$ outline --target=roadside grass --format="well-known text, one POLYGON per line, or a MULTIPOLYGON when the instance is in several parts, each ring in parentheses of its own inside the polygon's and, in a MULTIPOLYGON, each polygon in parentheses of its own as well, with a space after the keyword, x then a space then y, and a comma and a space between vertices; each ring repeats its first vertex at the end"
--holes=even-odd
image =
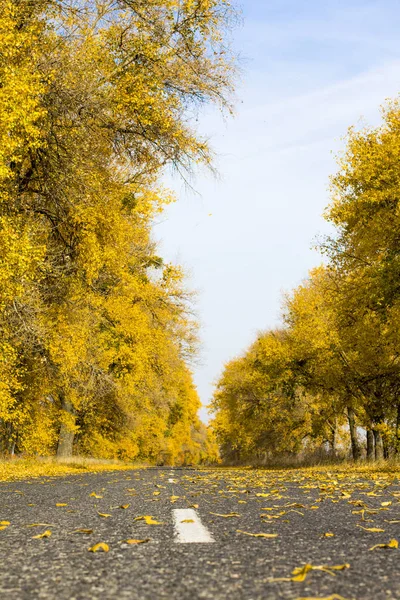
POLYGON ((14 457, 0 459, 0 481, 11 481, 46 476, 51 477, 75 474, 81 474, 87 472, 94 472, 125 470, 139 468, 138 465, 121 461, 89 458, 82 457, 62 458, 49 457, 27 458, 14 457))
MULTIPOLYGON (((119 461, 75 456, 71 458, 41 457, 24 457, 0 458, 0 481, 14 481, 38 477, 53 477, 77 474, 110 471, 122 471, 148 467, 150 465, 119 461)), ((393 478, 400 478, 400 459, 396 459, 374 462, 342 460, 338 462, 315 462, 303 464, 278 461, 267 465, 248 464, 234 465, 203 465, 196 468, 200 470, 257 471, 293 474, 300 473, 307 477, 347 477, 369 477, 375 478, 385 474, 393 478)))
POLYGON ((275 462, 272 461, 268 464, 260 464, 252 463, 236 465, 222 465, 211 467, 215 469, 240 470, 249 470, 266 472, 270 471, 283 473, 285 472, 292 473, 297 472, 309 477, 321 475, 334 476, 358 476, 363 477, 384 475, 386 474, 391 476, 400 478, 400 458, 394 458, 387 460, 368 462, 365 460, 355 462, 351 460, 329 461, 310 461, 300 462, 287 460, 283 461, 279 460, 275 462))
POLYGON ((331 474, 356 475, 387 474, 400 476, 400 460, 396 459, 370 462, 362 461, 358 462, 350 461, 345 461, 338 463, 326 463, 306 465, 276 465, 262 466, 264 467, 257 466, 251 467, 255 469, 277 471, 298 471, 307 474, 315 474, 320 473, 331 474))

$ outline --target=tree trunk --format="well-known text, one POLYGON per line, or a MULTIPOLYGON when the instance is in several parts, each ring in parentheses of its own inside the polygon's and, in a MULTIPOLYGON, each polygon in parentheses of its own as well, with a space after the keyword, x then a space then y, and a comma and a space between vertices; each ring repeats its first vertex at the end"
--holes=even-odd
POLYGON ((382 436, 380 431, 378 430, 373 430, 374 437, 375 443, 375 460, 380 461, 384 459, 384 453, 382 436))
POLYGON ((396 429, 396 442, 395 453, 398 454, 400 453, 400 404, 397 405, 397 410, 396 429))
POLYGON ((332 431, 331 446, 332 454, 335 458, 337 450, 337 420, 335 417, 334 423, 332 427, 332 431))
POLYGON ((348 407, 347 410, 351 441, 352 454, 353 460, 358 461, 361 457, 361 450, 358 439, 357 434, 357 429, 355 421, 355 414, 352 408, 348 407))
POLYGON ((374 438, 373 430, 367 429, 366 435, 367 437, 367 460, 369 461, 373 461, 375 457, 374 438))
POLYGON ((75 433, 75 427, 76 416, 72 404, 66 400, 64 396, 60 395, 62 412, 64 412, 64 420, 62 421, 60 430, 57 451, 57 457, 71 457, 73 453, 73 445, 75 433))

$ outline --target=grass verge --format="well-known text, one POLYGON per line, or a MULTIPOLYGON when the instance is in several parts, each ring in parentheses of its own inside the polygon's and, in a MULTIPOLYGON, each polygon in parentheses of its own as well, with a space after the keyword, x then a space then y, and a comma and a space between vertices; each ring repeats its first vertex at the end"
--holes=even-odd
POLYGON ((104 460, 79 457, 73 457, 69 459, 58 459, 50 457, 42 458, 24 458, 0 459, 0 481, 11 481, 45 476, 49 477, 70 475, 71 474, 81 474, 87 472, 97 472, 119 470, 127 470, 137 468, 139 466, 120 461, 104 460))

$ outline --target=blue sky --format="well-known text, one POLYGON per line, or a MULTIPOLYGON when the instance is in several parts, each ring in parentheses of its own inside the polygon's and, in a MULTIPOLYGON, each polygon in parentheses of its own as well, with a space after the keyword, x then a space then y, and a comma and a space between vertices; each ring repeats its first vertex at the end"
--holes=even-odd
MULTIPOLYGON (((259 330, 279 324, 282 293, 296 286, 321 259, 312 246, 317 237, 330 231, 321 214, 329 201, 328 178, 336 170, 334 154, 344 146, 343 138, 349 125, 379 124, 379 107, 387 98, 397 96, 400 86, 400 45, 398 41, 398 24, 400 20, 400 3, 394 1, 314 0, 243 0, 243 24, 234 33, 234 46, 240 57, 242 76, 238 86, 235 118, 225 120, 215 111, 207 111, 198 126, 210 139, 217 156, 218 179, 201 171, 194 182, 195 195, 177 180, 167 181, 179 198, 155 226, 154 233, 166 258, 183 265, 189 274, 187 283, 199 293, 197 306, 203 347, 199 363, 195 368, 195 379, 204 406, 210 401, 214 383, 223 370, 224 363, 243 351, 259 330)), ((206 421, 208 413, 204 408, 200 414, 206 421)))

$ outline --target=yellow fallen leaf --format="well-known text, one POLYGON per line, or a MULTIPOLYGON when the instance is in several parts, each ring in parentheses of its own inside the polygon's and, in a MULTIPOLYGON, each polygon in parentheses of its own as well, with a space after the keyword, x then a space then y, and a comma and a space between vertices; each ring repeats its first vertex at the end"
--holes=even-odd
POLYGON ((256 493, 256 496, 259 497, 268 497, 272 494, 268 493, 256 493))
POLYGON ((64 507, 69 505, 66 503, 56 503, 56 507, 64 507))
POLYGON ((93 532, 93 530, 92 529, 88 529, 81 528, 74 530, 72 533, 88 534, 92 534, 93 532))
POLYGON ((306 579, 307 575, 310 571, 315 570, 326 572, 332 575, 336 575, 333 571, 346 569, 350 567, 350 564, 334 565, 330 566, 318 565, 318 566, 307 563, 301 567, 296 567, 292 572, 292 577, 274 578, 268 578, 269 583, 270 582, 291 581, 296 582, 302 582, 306 579))
POLYGON ((131 545, 140 544, 146 543, 150 541, 150 538, 145 538, 147 539, 127 539, 123 542, 131 545))
POLYGON ((381 506, 384 507, 386 507, 392 505, 392 501, 384 501, 386 502, 381 502, 381 506))
POLYGON ((113 516, 111 514, 103 513, 98 512, 97 514, 101 517, 106 518, 113 516))
POLYGON ((192 504, 191 503, 190 508, 197 509, 199 508, 199 505, 197 504, 192 504))
POLYGON ((309 564, 305 564, 303 567, 299 567, 295 568, 292 572, 293 577, 291 577, 291 580, 300 582, 304 581, 308 573, 309 572, 314 569, 313 565, 309 564))
POLYGON ((182 523, 192 523, 196 522, 192 519, 185 519, 180 522, 182 523))
POLYGON ((106 543, 100 542, 89 548, 88 551, 93 552, 95 553, 100 551, 107 552, 109 551, 109 547, 106 543))
POLYGON ((225 518, 240 517, 241 515, 237 513, 233 513, 223 514, 218 513, 210 512, 211 515, 213 515, 225 518))
POLYGON ((119 508, 122 509, 128 509, 130 506, 130 504, 123 504, 125 505, 120 505, 119 508))
POLYGON ((0 531, 4 530, 8 528, 8 525, 1 525, 0 527, 0 531))
POLYGON ((327 566, 313 567, 318 570, 318 569, 327 571, 332 570, 337 570, 341 571, 350 568, 350 564, 348 563, 344 563, 346 564, 337 565, 327 566))
POLYGON ((32 539, 38 539, 47 538, 51 536, 52 534, 53 533, 49 530, 47 530, 43 532, 44 533, 32 537, 32 539))
POLYGON ((94 492, 93 491, 90 495, 90 497, 93 497, 99 499, 103 498, 103 496, 101 495, 99 495, 94 492))
POLYGON ((361 525, 356 525, 366 531, 370 532, 379 533, 385 532, 385 530, 380 528, 374 528, 376 527, 368 528, 364 527, 361 525))
POLYGON ((330 532, 327 532, 323 534, 323 537, 334 537, 335 534, 330 532))
POLYGON ((370 551, 379 548, 392 548, 397 549, 399 545, 398 541, 396 539, 392 539, 386 544, 379 544, 375 545, 369 549, 370 551))
POLYGON ((54 525, 47 523, 31 523, 33 524, 29 524, 25 527, 45 527, 54 526, 54 525))
POLYGON ((160 495, 161 492, 159 491, 155 491, 154 490, 153 495, 156 496, 160 495))
POLYGON ((270 520, 274 519, 278 519, 282 517, 282 516, 286 514, 286 511, 283 511, 275 515, 262 514, 260 517, 260 518, 270 520))
POLYGON ((1 521, 0 520, 0 525, 3 526, 9 526, 10 524, 10 522, 5 520, 1 521))
POLYGON ((160 522, 159 522, 153 519, 153 517, 148 515, 143 515, 145 516, 139 516, 134 519, 134 521, 139 521, 143 520, 148 525, 160 525, 164 523, 160 522))
POLYGON ((346 600, 345 598, 338 594, 332 594, 332 595, 324 597, 299 597, 295 599, 297 600, 346 600))
POLYGON ((400 520, 386 520, 384 521, 390 524, 399 524, 400 522, 400 520))
POLYGON ((261 538, 274 538, 278 537, 278 534, 274 533, 275 534, 261 533, 252 533, 246 532, 242 530, 236 530, 237 533, 241 533, 252 537, 261 538))
POLYGON ((170 496, 170 499, 171 503, 175 503, 179 498, 179 496, 175 496, 174 495, 170 496))

